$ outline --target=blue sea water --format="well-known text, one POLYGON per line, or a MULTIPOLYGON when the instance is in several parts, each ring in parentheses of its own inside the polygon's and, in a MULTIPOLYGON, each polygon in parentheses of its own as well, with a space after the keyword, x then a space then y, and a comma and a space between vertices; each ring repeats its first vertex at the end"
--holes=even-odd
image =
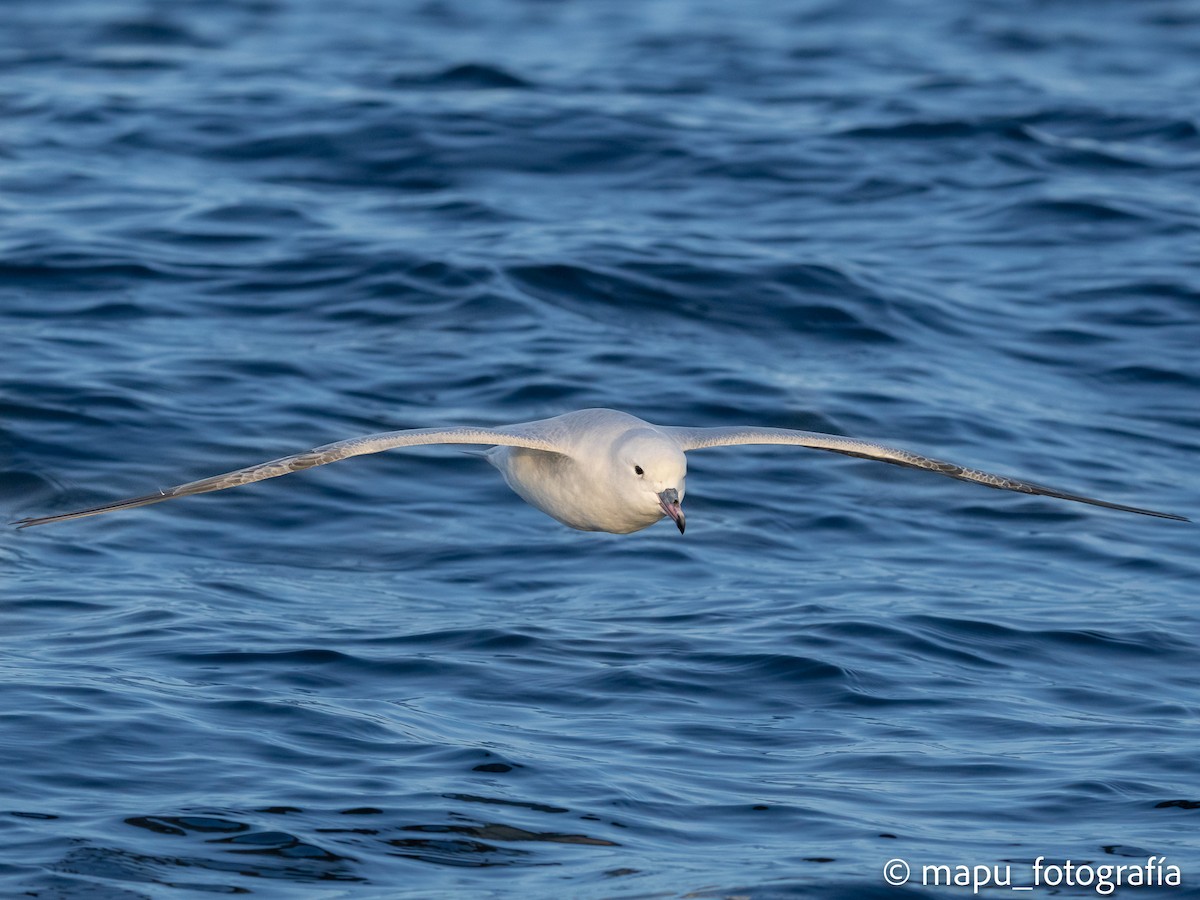
MULTIPOLYGON (((620 408, 663 424, 764 424, 863 436, 1120 502, 1200 515, 1200 4, 1193 2, 830 2, 379 0, 66 0, 5 3, 0 53, 0 507, 9 519, 116 499, 363 433, 408 427, 519 422, 593 405, 620 408)), ((44 898, 725 897, 951 897, 972 891, 920 885, 923 865, 985 865, 1029 886, 1035 858, 1098 868, 1165 859, 1182 869, 1182 885, 1120 890, 1118 896, 1200 897, 1200 569, 1196 526, 982 489, 919 472, 778 446, 701 451, 691 456, 686 537, 665 522, 630 537, 571 532, 519 501, 484 462, 447 447, 384 454, 141 511, 0 534, 0 896, 44 898), (894 858, 911 866, 908 888, 889 887, 883 869, 894 858)), ((1040 883, 1029 896, 1101 894, 1040 883)))

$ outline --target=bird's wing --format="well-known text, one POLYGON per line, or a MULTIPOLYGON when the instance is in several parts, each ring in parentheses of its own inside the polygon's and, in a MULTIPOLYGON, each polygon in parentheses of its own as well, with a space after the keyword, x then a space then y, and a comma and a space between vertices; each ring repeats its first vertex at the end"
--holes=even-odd
POLYGON ((860 440, 833 435, 785 429, 758 427, 723 427, 701 428, 659 426, 660 430, 672 437, 684 451, 724 446, 751 444, 779 444, 803 446, 896 465, 927 470, 953 478, 994 488, 1073 501, 1138 514, 1182 521, 1191 521, 1179 515, 1114 503, 1071 493, 1011 477, 994 474, 923 456, 904 450, 860 440))
POLYGON ((14 523, 19 528, 79 518, 148 505, 179 497, 221 490, 275 477, 334 462, 353 456, 376 453, 396 448, 435 444, 507 445, 560 453, 559 445, 541 434, 535 423, 491 429, 468 427, 413 429, 369 435, 326 445, 304 452, 173 487, 153 493, 71 512, 48 516, 23 518, 14 523))

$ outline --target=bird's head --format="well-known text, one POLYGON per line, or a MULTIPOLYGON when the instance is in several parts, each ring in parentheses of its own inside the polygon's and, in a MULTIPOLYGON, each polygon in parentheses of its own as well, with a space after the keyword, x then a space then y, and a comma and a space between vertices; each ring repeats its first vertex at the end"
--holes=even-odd
POLYGON ((686 522, 681 506, 685 493, 686 469, 686 457, 675 443, 659 434, 648 430, 631 432, 619 445, 615 456, 618 468, 616 482, 624 499, 636 509, 645 511, 648 515, 669 516, 683 534, 686 522))

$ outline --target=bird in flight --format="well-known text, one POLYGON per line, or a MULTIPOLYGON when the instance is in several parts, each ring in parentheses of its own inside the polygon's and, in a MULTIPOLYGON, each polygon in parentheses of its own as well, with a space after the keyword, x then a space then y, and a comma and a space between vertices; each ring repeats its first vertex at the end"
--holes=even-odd
POLYGON ((359 437, 144 495, 66 513, 21 519, 12 524, 22 528, 140 507, 180 497, 235 487, 356 456, 406 447, 435 444, 490 445, 484 455, 501 473, 512 490, 531 505, 573 529, 631 534, 669 517, 683 534, 686 452, 724 446, 752 444, 795 445, 929 471, 987 487, 1072 501, 1131 513, 1181 521, 1191 521, 1179 515, 1105 501, 970 468, 875 443, 835 435, 767 427, 687 427, 654 425, 627 413, 606 409, 586 409, 532 422, 487 428, 469 426, 402 430, 359 437))

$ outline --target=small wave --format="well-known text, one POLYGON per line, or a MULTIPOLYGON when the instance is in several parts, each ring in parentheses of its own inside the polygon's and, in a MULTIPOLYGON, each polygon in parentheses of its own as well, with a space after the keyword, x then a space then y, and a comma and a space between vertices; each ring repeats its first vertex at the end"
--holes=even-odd
POLYGON ((890 342, 895 338, 880 325, 886 305, 882 299, 852 282, 844 274, 825 266, 793 266, 752 273, 740 273, 686 266, 630 266, 621 270, 576 264, 510 266, 505 274, 527 294, 554 305, 592 318, 600 316, 609 321, 615 311, 639 319, 692 319, 759 334, 777 329, 809 336, 824 335, 846 341, 890 342), (812 295, 828 296, 828 302, 818 302, 812 295))
POLYGON ((958 118, 932 119, 911 119, 884 124, 847 126, 839 132, 842 136, 856 138, 910 140, 933 140, 962 139, 986 135, 1019 136, 1020 132, 1017 124, 1011 118, 982 118, 976 119, 958 118))
POLYGON ((1200 386, 1200 377, 1184 371, 1146 364, 1130 364, 1108 368, 1098 373, 1097 377, 1106 382, 1139 385, 1175 386, 1194 390, 1200 386))
POLYGON ((391 82, 394 87, 425 87, 463 89, 528 89, 534 87, 533 83, 500 67, 477 63, 465 63, 440 70, 431 74, 404 74, 395 76, 391 82))
POLYGON ((210 46, 209 42, 202 39, 197 33, 181 22, 159 17, 135 19, 105 23, 96 33, 95 38, 98 43, 106 44, 210 46))

